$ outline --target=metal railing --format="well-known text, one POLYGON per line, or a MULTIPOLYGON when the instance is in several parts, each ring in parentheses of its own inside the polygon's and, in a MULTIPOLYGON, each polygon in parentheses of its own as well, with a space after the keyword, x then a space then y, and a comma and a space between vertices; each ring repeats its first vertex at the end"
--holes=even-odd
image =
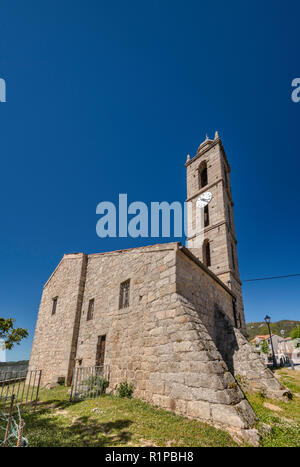
POLYGON ((99 366, 81 367, 76 367, 74 370, 72 383, 70 397, 70 401, 74 400, 83 399, 92 399, 100 396, 105 393, 105 391, 108 385, 109 371, 108 365, 103 365, 99 366))
POLYGON ((0 399, 6 399, 14 395, 15 403, 22 405, 26 407, 36 407, 37 402, 38 398, 40 385, 42 370, 32 370, 30 371, 25 370, 21 371, 13 371, 0 373, 0 399))
POLYGON ((24 447, 28 446, 28 441, 23 435, 23 429, 25 424, 23 419, 21 415, 20 408, 15 401, 15 397, 13 393, 13 395, 6 397, 2 397, 0 400, 0 447, 24 447))

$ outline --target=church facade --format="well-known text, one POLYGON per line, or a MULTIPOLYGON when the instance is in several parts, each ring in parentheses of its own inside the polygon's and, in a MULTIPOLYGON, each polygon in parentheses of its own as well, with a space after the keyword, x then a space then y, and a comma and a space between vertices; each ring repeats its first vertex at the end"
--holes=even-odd
POLYGON ((255 415, 241 389, 261 391, 278 398, 283 394, 282 387, 265 366, 245 338, 245 321, 237 254, 230 181, 230 169, 221 140, 217 133, 214 140, 206 139, 200 146, 194 158, 187 159, 187 195, 194 207, 188 221, 188 234, 187 247, 175 242, 124 250, 87 255, 83 253, 65 255, 45 285, 43 290, 30 361, 30 369, 43 369, 42 384, 62 377, 70 385, 75 365, 81 366, 106 365, 109 370, 109 390, 113 391, 122 381, 134 384, 134 396, 179 414, 203 420, 227 430, 253 442, 258 438, 254 427, 255 415), (204 228, 197 232, 196 203, 200 196, 209 191, 212 200, 204 209, 204 228))

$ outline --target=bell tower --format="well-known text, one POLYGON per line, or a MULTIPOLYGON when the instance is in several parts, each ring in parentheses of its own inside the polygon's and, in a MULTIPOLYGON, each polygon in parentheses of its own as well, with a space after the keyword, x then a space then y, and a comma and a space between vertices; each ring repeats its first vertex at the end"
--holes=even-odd
POLYGON ((207 138, 199 147, 196 154, 192 159, 188 156, 186 164, 187 174, 187 202, 188 210, 187 233, 187 246, 199 260, 203 263, 222 281, 232 290, 236 297, 234 304, 235 325, 246 333, 243 302, 239 272, 237 252, 237 244, 233 213, 233 205, 230 181, 230 167, 220 137, 216 131, 214 140, 207 138))

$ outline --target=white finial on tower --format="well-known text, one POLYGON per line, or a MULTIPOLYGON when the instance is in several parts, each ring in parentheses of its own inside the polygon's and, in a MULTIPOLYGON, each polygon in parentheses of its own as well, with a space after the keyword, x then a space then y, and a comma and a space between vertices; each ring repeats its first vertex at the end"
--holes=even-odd
POLYGON ((218 137, 219 139, 219 135, 217 130, 215 133, 215 141, 218 137))
POLYGON ((206 136, 206 140, 208 140, 209 139, 207 133, 206 136))
POLYGON ((189 162, 190 160, 190 156, 191 155, 187 154, 187 161, 185 162, 189 162))

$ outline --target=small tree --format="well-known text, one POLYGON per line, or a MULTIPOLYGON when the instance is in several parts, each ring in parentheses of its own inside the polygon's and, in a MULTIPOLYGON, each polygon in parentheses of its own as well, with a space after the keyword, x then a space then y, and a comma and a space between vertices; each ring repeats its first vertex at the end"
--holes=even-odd
POLYGON ((261 351, 266 354, 270 353, 269 352, 269 348, 268 344, 266 340, 263 340, 260 347, 261 347, 261 351))
POLYGON ((0 317, 0 339, 4 339, 5 348, 9 350, 12 349, 15 344, 20 344, 20 343, 22 339, 27 337, 28 335, 28 330, 26 329, 18 328, 14 328, 14 324, 15 320, 11 318, 5 319, 0 317))
POLYGON ((300 338, 300 325, 298 326, 291 331, 290 336, 291 337, 293 338, 291 339, 295 339, 300 338))

